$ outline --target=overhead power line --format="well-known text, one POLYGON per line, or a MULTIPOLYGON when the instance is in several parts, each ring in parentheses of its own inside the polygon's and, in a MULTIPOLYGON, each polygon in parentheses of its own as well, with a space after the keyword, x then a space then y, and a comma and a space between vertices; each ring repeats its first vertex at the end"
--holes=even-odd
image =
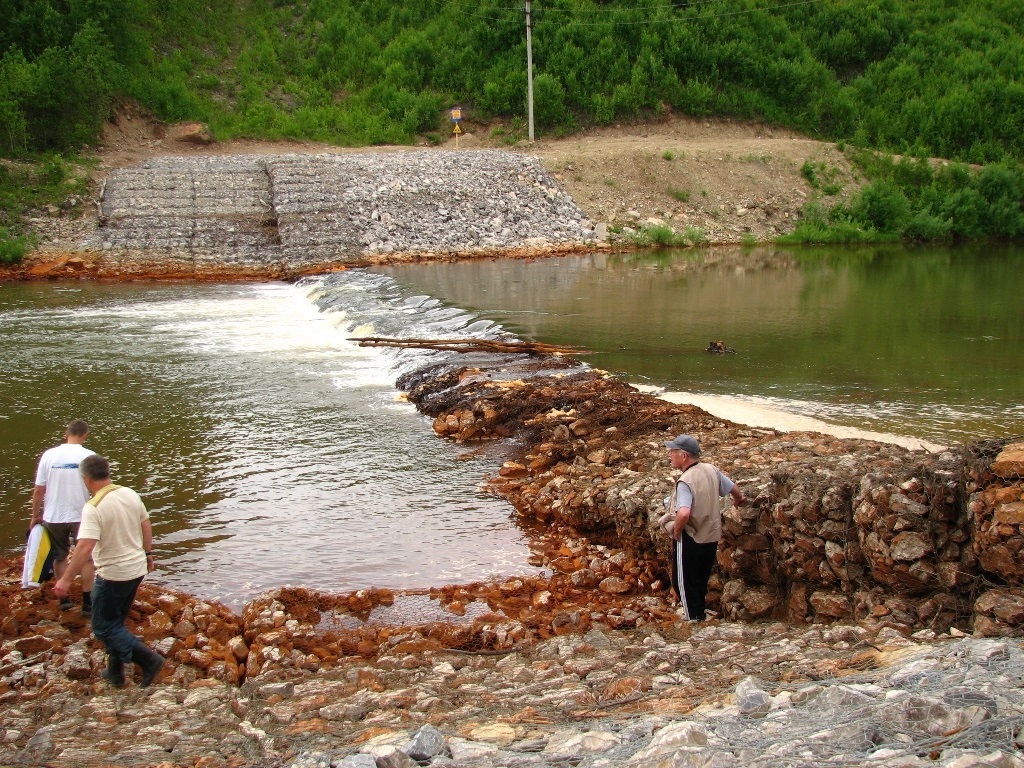
MULTIPOLYGON (((691 2, 633 8, 614 8, 570 9, 539 7, 533 8, 534 26, 554 24, 560 27, 579 26, 605 26, 609 25, 630 26, 665 24, 682 24, 706 21, 713 19, 769 12, 802 6, 819 4, 831 0, 798 0, 750 8, 701 14, 700 16, 685 16, 653 18, 638 18, 634 20, 625 20, 621 18, 594 20, 601 14, 632 14, 706 8, 721 2, 721 0, 695 0, 691 2), (565 18, 552 19, 548 17, 559 14, 565 18)), ((482 12, 456 10, 463 16, 494 22, 508 22, 517 20, 511 14, 520 14, 525 9, 521 6, 502 6, 482 12), (509 15, 495 15, 501 11, 507 11, 509 15)))
MULTIPOLYGON (((610 25, 627 26, 636 26, 662 24, 678 24, 702 22, 713 19, 752 14, 820 3, 829 0, 799 0, 794 2, 756 8, 717 13, 703 14, 693 17, 668 17, 657 19, 647 19, 631 21, 616 19, 586 22, 571 20, 562 21, 558 20, 547 21, 542 15, 537 20, 536 24, 556 24, 561 27, 578 26, 606 26, 610 25)), ((691 4, 685 7, 691 7, 696 4, 691 4)))

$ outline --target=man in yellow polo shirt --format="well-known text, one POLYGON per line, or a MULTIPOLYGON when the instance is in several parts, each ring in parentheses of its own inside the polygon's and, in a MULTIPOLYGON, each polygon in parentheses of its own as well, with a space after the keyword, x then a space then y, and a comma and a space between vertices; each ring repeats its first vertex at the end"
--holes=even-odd
POLYGON ((108 666, 102 677, 117 688, 125 684, 124 664, 132 660, 142 669, 141 687, 151 684, 165 661, 163 657, 145 645, 126 628, 125 623, 137 590, 145 575, 155 569, 151 551, 151 528, 148 513, 139 495, 132 489, 111 483, 109 460, 94 453, 82 460, 79 469, 91 498, 83 507, 78 542, 67 569, 53 589, 58 596, 65 596, 74 578, 92 557, 96 572, 92 593, 92 631, 104 643, 108 654, 108 666))

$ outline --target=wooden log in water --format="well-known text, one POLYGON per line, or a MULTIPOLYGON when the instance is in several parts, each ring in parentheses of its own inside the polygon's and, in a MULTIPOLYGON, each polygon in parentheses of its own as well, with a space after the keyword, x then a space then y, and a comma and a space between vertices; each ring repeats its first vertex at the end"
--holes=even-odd
POLYGON ((347 339, 365 347, 390 347, 430 349, 442 351, 469 352, 514 353, 544 355, 574 355, 589 354, 588 350, 576 347, 555 345, 529 341, 507 341, 480 339, 434 339, 371 337, 351 337, 347 339))

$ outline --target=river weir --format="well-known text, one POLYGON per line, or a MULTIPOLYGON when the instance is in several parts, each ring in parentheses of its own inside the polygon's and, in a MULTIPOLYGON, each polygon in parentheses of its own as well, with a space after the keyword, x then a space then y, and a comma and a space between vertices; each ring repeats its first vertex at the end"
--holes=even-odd
MULTIPOLYGON (((350 269, 289 285, 186 285, 73 283, 4 286, 5 372, 21 389, 4 407, 4 442, 23 465, 3 474, 16 496, 46 435, 89 404, 95 445, 118 460, 118 477, 139 488, 160 514, 184 504, 181 518, 157 533, 168 555, 167 582, 144 584, 131 624, 169 659, 156 689, 107 695, 96 675, 103 662, 81 617, 62 616, 52 595, 18 588, 12 560, 3 564, 2 759, 17 763, 393 768, 423 764, 479 766, 733 765, 1017 765, 1024 711, 1019 692, 1020 647, 1012 637, 1024 621, 1024 524, 1020 519, 1024 449, 1008 436, 934 451, 748 425, 646 394, 606 370, 563 357, 359 348, 358 336, 507 339, 509 326, 372 271, 350 269), (753 505, 725 511, 725 532, 710 595, 717 616, 702 626, 680 621, 667 591, 666 540, 656 523, 670 485, 662 441, 681 431, 698 436, 709 458, 737 479, 753 505), (258 584, 238 584, 242 573, 272 576, 278 565, 296 581, 247 599, 240 613, 172 587, 175 574, 206 573, 241 600, 258 584), (345 579, 342 552, 358 553, 363 522, 401 555, 384 561, 370 588, 313 588, 318 578, 345 579), (439 566, 438 585, 406 589, 407 580, 427 582, 426 565, 439 566), (300 555, 282 552, 268 533, 303 543, 300 555), (415 565, 422 538, 438 558, 415 565), (443 505, 420 494, 428 486, 443 488, 443 505), (443 523, 431 542, 426 517, 443 523)), ((112 233, 139 223, 134 212, 102 222, 108 247, 66 270, 151 277, 168 239, 178 264, 161 276, 206 276, 203 228, 117 246, 112 233)), ((236 260, 237 275, 298 274, 315 263, 285 260, 280 251, 264 273, 236 260)), ((263 222, 276 232, 256 249, 272 255, 281 223, 263 222)), ((328 258, 360 260, 339 245, 328 258)))
POLYGON ((100 254, 89 265, 102 273, 153 276, 287 277, 321 271, 345 264, 395 258, 541 253, 577 249, 596 242, 593 226, 535 158, 505 151, 450 152, 413 151, 371 154, 239 156, 194 158, 160 158, 111 173, 100 198, 101 217, 94 237, 80 244, 79 249, 100 254))
POLYGON ((235 607, 268 588, 290 585, 336 590, 425 587, 534 572, 523 533, 513 525, 510 505, 478 491, 479 478, 501 460, 501 450, 470 451, 436 439, 422 415, 396 397, 395 377, 433 357, 429 354, 362 349, 347 338, 366 334, 501 337, 501 327, 425 296, 408 295, 388 276, 346 271, 330 281, 312 280, 298 284, 226 285, 14 285, 4 286, 5 393, 4 398, 4 549, 13 554, 22 546, 22 505, 40 447, 60 434, 60 423, 84 409, 91 425, 90 445, 114 459, 120 480, 141 490, 151 510, 162 561, 158 581, 235 607))

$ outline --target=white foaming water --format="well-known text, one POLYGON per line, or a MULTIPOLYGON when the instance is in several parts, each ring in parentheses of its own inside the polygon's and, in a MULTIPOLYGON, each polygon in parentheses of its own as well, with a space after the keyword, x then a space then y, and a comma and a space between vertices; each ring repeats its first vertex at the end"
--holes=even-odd
MULTIPOLYGON (((3 475, 30 479, 39 450, 53 440, 51 421, 84 416, 91 423, 90 446, 113 459, 118 480, 139 490, 151 511, 160 566, 154 580, 236 606, 259 591, 289 584, 342 592, 366 587, 419 588, 534 572, 526 541, 507 502, 480 493, 479 479, 501 462, 493 447, 464 456, 465 448, 434 436, 428 419, 395 397, 394 380, 403 371, 437 358, 431 351, 361 348, 350 336, 491 336, 501 331, 489 322, 425 296, 407 297, 389 277, 353 272, 298 284, 89 286, 67 294, 29 286, 23 302, 36 302, 32 311, 0 311, 8 362, 0 367, 11 384, 0 397, 0 412, 13 415, 3 475)), ((5 493, 4 547, 13 552, 21 545, 20 498, 5 493)))
POLYGON ((717 417, 748 426, 775 429, 783 432, 798 431, 818 432, 841 438, 854 438, 899 445, 906 448, 940 452, 946 447, 918 438, 860 429, 834 424, 789 410, 799 407, 798 401, 785 401, 768 398, 707 395, 685 392, 669 392, 657 387, 642 385, 634 385, 639 389, 672 403, 693 405, 717 417))

